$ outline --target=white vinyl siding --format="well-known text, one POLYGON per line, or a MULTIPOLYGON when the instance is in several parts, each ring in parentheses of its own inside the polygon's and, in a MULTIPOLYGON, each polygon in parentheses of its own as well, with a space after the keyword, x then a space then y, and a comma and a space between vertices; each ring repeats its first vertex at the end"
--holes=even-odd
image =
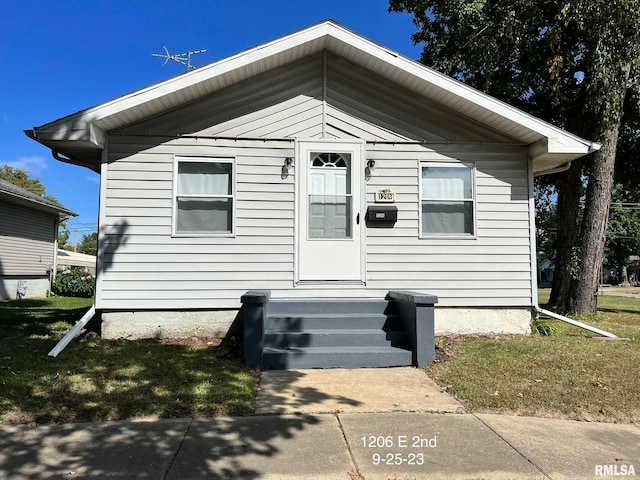
POLYGON ((17 275, 48 276, 48 272, 54 261, 54 245, 56 234, 57 216, 24 207, 6 203, 0 203, 0 276, 17 275))
POLYGON ((173 235, 230 235, 234 234, 235 210, 235 162, 231 159, 221 159, 202 157, 175 157, 173 185, 174 189, 173 218, 173 235))
POLYGON ((99 276, 97 306, 102 309, 202 309, 239 308, 241 295, 251 289, 270 289, 274 298, 355 297, 383 298, 389 290, 414 290, 439 296, 439 306, 482 307, 524 307, 532 305, 532 286, 527 148, 415 98, 391 83, 382 81, 328 54, 326 104, 322 97, 322 57, 315 57, 228 88, 199 102, 111 134, 103 174, 100 244, 103 270, 99 276), (392 228, 366 228, 366 285, 294 286, 295 236, 295 165, 283 176, 284 159, 295 157, 294 138, 321 138, 324 132, 326 138, 367 139, 365 160, 376 160, 370 180, 361 179, 367 201, 360 213, 362 218, 368 205, 373 205, 376 190, 391 188, 395 193, 399 219, 392 228), (174 236, 174 157, 233 158, 236 178, 234 236, 174 236), (420 236, 421 164, 475 165, 475 236, 451 239, 420 236), (178 132, 190 132, 189 137, 177 137, 178 132))
POLYGON ((421 204, 420 219, 420 232, 423 237, 475 237, 475 170, 474 165, 433 163, 420 163, 421 180, 420 185, 420 200, 421 204))
POLYGON ((367 201, 372 204, 376 190, 390 187, 396 194, 398 220, 392 229, 372 228, 367 229, 367 287, 373 289, 408 289, 431 293, 439 297, 439 306, 468 306, 472 307, 529 306, 532 297, 530 227, 527 175, 527 158, 525 149, 517 146, 484 145, 440 145, 429 148, 415 145, 368 145, 367 158, 376 162, 371 178, 367 183, 367 201), (476 237, 440 238, 420 237, 420 186, 419 181, 420 163, 457 162, 461 164, 475 163, 476 203, 476 237))
POLYGON ((179 139, 157 144, 147 137, 116 136, 109 139, 109 162, 106 168, 105 198, 100 236, 103 266, 99 279, 100 297, 96 300, 104 308, 160 308, 238 308, 241 295, 249 289, 288 288, 292 285, 293 270, 294 200, 294 167, 287 178, 283 180, 281 171, 285 158, 294 156, 293 142, 272 142, 220 141, 201 139, 179 139), (173 164, 175 156, 235 158, 235 237, 198 235, 174 236, 172 219, 173 197, 173 164))

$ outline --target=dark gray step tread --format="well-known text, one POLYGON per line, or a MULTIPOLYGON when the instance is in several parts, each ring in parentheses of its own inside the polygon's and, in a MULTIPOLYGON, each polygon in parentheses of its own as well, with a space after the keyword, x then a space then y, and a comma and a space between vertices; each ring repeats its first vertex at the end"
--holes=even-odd
POLYGON ((320 354, 324 355, 329 354, 364 354, 368 353, 387 354, 405 353, 411 355, 411 350, 396 347, 386 346, 349 346, 341 347, 332 346, 328 347, 299 347, 283 348, 265 347, 263 351, 264 354, 302 354, 320 354))
POLYGON ((295 330, 281 329, 273 330, 265 329, 265 335, 286 335, 290 334, 297 335, 303 334, 316 335, 340 335, 381 334, 379 335, 388 334, 401 334, 407 332, 403 330, 385 330, 378 328, 373 328, 353 329, 345 328, 327 329, 323 328, 319 329, 310 329, 295 330))
POLYGON ((377 314, 383 314, 384 312, 395 313, 396 306, 385 301, 376 300, 370 301, 359 301, 355 300, 343 301, 340 300, 336 301, 319 301, 295 300, 293 301, 273 301, 268 303, 269 314, 286 315, 296 314, 305 312, 309 313, 318 312, 316 313, 329 312, 339 314, 346 313, 359 312, 377 314))
POLYGON ((306 303, 324 304, 329 303, 371 303, 388 304, 390 301, 379 298, 370 298, 348 297, 341 298, 332 297, 328 298, 311 298, 307 299, 303 298, 285 298, 271 299, 268 304, 282 304, 289 303, 293 304, 306 303))
POLYGON ((399 314, 370 313, 364 312, 351 312, 329 313, 299 312, 295 313, 268 313, 266 317, 267 321, 270 319, 289 319, 312 318, 334 318, 338 317, 340 318, 344 317, 349 318, 371 318, 375 319, 386 318, 400 318, 399 314))

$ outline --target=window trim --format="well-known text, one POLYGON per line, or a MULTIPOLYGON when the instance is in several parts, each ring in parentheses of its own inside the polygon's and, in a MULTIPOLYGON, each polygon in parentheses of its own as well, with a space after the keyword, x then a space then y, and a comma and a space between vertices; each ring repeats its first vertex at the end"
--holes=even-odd
POLYGON ((476 176, 476 162, 463 162, 459 163, 449 162, 441 162, 419 161, 418 170, 419 195, 418 202, 419 226, 419 239, 438 239, 473 240, 477 239, 477 199, 476 176), (473 214, 472 224, 473 232, 470 234, 436 234, 428 235, 423 233, 423 219, 422 206, 424 200, 431 201, 472 202, 472 216, 473 214), (471 198, 449 199, 423 198, 423 191, 422 172, 424 167, 464 168, 469 169, 471 174, 471 198))
MULTIPOLYGON (((236 172, 236 159, 232 157, 192 156, 174 155, 173 164, 172 203, 172 237, 221 237, 234 238, 236 234, 237 185, 236 172), (177 232, 177 218, 178 210, 177 206, 178 198, 178 184, 179 164, 183 162, 200 163, 226 163, 231 164, 231 194, 223 195, 197 195, 197 198, 224 198, 231 199, 232 204, 231 221, 231 232, 177 232)), ((188 197, 189 195, 183 196, 188 197)))

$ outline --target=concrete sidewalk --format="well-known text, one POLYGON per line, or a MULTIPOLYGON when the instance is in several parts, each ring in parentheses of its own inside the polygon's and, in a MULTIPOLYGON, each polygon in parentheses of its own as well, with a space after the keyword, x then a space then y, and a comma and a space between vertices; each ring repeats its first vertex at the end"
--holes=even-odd
POLYGON ((10 480, 34 479, 127 478, 169 480, 234 478, 249 479, 343 479, 363 478, 367 480, 408 479, 562 479, 608 478, 595 475, 599 464, 605 473, 640 470, 640 429, 627 425, 599 424, 493 415, 393 413, 357 413, 306 415, 276 415, 233 418, 203 418, 34 427, 0 426, 0 478, 10 480))
POLYGON ((419 369, 306 370, 279 372, 263 372, 256 404, 256 415, 248 417, 171 419, 32 427, 22 426, 0 426, 0 480, 45 479, 126 478, 169 480, 230 478, 249 479, 379 480, 458 479, 576 479, 617 477, 623 473, 640 475, 640 429, 631 425, 602 424, 497 415, 465 415, 459 403, 442 391, 419 369))

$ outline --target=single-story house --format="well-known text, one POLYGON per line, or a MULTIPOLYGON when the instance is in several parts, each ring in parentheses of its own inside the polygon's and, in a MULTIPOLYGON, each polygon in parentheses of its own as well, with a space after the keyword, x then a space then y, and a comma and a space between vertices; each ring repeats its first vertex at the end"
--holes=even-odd
POLYGON ((57 235, 59 222, 62 217, 75 216, 74 212, 20 187, 0 179, 0 300, 9 300, 19 298, 32 298, 45 297, 50 288, 50 274, 56 270, 57 235))
MULTIPOLYGON (((387 299, 391 290, 433 295, 436 333, 529 333, 537 279, 533 199, 533 176, 556 171, 599 147, 390 50, 329 20, 25 132, 28 136, 50 148, 56 158, 101 173, 96 309, 102 314, 102 334, 111 337, 225 333, 244 302, 266 301, 269 314, 300 320, 304 303, 357 299, 348 309, 364 314, 375 299, 387 299)), ((319 304, 309 308, 317 316, 336 316, 319 304)), ((355 324, 343 318, 331 330, 355 324)), ((307 335, 298 345, 313 341, 307 335)))

